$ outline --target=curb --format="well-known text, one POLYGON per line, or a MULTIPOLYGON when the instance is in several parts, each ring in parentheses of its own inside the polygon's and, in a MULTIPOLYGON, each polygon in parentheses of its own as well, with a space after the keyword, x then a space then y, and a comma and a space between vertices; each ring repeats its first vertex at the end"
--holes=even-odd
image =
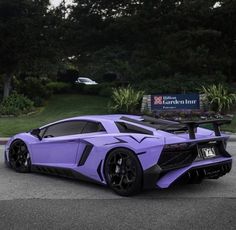
POLYGON ((8 140, 0 140, 0 145, 5 145, 6 144, 8 140))

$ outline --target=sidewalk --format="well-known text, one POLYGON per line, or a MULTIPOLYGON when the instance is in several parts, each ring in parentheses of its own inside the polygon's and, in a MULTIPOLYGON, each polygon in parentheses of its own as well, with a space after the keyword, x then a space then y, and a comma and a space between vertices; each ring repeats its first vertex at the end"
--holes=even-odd
MULTIPOLYGON (((236 142, 236 132, 235 134, 229 133, 225 133, 228 135, 230 135, 229 141, 232 142, 236 142)), ((0 138, 0 145, 5 145, 7 142, 9 138, 7 137, 3 137, 5 138, 0 138)))

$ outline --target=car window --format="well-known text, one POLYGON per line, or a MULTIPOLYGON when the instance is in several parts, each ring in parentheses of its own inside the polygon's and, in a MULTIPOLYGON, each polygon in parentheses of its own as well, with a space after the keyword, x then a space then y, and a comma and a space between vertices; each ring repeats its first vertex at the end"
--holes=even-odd
POLYGON ((73 135, 82 133, 82 131, 85 126, 87 122, 85 121, 66 121, 68 122, 64 122, 49 126, 43 136, 45 138, 52 137, 56 137, 69 135, 73 135))
POLYGON ((84 128, 82 132, 82 133, 86 133, 99 132, 105 131, 104 127, 102 126, 103 125, 97 122, 87 122, 87 123, 84 128))
POLYGON ((89 79, 83 78, 78 79, 83 83, 90 82, 92 81, 89 79))
POLYGON ((144 128, 128 123, 122 122, 115 122, 116 125, 120 133, 139 133, 144 134, 153 135, 153 132, 144 128))

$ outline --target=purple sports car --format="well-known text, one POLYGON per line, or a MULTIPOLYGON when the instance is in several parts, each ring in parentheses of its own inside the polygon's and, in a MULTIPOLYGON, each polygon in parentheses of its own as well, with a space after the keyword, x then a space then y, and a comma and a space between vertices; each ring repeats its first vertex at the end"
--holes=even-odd
POLYGON ((146 188, 167 188, 174 184, 182 182, 199 183, 205 178, 210 179, 216 179, 231 171, 232 158, 226 149, 227 136, 220 133, 219 126, 230 121, 226 120, 194 121, 176 122, 154 118, 147 116, 123 115, 97 115, 76 117, 55 122, 25 133, 18 134, 11 138, 6 145, 5 152, 5 163, 18 172, 38 172, 85 180, 107 185, 117 193, 126 196, 135 194, 146 188), (204 123, 209 123, 213 125, 213 131, 198 126, 204 123))

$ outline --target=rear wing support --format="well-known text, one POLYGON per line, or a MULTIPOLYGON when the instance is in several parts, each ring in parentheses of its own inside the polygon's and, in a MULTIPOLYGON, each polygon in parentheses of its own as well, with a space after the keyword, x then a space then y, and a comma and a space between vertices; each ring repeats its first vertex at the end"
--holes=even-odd
POLYGON ((183 124, 187 126, 188 127, 189 137, 191 139, 196 139, 195 134, 195 128, 202 124, 211 124, 213 125, 213 129, 215 133, 215 136, 221 136, 220 127, 221 125, 226 124, 230 124, 231 122, 231 120, 229 119, 223 119, 219 120, 212 120, 194 121, 184 121, 180 123, 183 124))

